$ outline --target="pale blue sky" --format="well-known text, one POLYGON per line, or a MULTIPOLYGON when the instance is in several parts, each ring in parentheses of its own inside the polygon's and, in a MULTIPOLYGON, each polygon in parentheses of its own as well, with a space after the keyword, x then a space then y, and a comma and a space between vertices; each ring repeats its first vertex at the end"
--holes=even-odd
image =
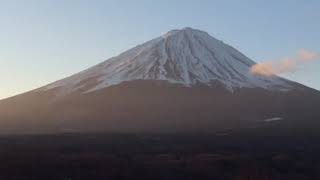
MULTIPOLYGON (((191 27, 203 30, 233 46, 257 62, 272 59, 277 59, 292 55, 301 48, 320 53, 320 1, 316 0, 267 0, 176 0, 106 0, 102 1, 84 0, 0 0, 0 99, 33 89, 77 72, 104 60, 138 44, 156 37, 172 29, 187 27, 191 27)), ((316 61, 298 68, 296 72, 283 75, 314 88, 320 89, 320 61, 316 61)))

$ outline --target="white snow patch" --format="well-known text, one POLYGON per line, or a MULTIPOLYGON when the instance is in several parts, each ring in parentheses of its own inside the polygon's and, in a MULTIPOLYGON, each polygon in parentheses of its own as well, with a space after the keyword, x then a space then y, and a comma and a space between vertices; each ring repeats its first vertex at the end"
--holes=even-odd
POLYGON ((269 122, 280 121, 284 119, 280 117, 279 117, 275 117, 273 118, 265 119, 264 122, 269 122))

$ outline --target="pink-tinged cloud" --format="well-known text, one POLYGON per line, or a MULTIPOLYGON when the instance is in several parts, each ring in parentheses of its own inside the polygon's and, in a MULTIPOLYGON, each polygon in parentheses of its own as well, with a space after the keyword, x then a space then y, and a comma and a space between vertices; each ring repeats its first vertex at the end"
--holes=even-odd
POLYGON ((289 72, 291 72, 295 71, 298 66, 302 64, 310 62, 315 60, 320 59, 320 54, 315 53, 304 49, 300 49, 294 57, 281 59, 277 61, 268 61, 260 63, 258 63, 252 66, 250 70, 250 73, 257 75, 269 76, 273 76, 289 72))
POLYGON ((311 61, 316 60, 319 56, 319 54, 303 49, 302 49, 298 51, 298 55, 297 56, 299 61, 311 61))
POLYGON ((263 63, 259 63, 252 66, 250 70, 250 73, 255 74, 257 74, 267 76, 272 76, 276 74, 275 69, 273 64, 269 62, 261 62, 263 63))

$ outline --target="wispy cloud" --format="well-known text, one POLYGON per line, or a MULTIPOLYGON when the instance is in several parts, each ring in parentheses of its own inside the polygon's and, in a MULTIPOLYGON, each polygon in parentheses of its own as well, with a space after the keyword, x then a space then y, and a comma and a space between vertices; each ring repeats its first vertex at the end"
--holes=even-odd
POLYGON ((315 60, 320 57, 320 54, 318 54, 314 52, 309 51, 304 49, 302 49, 298 51, 297 56, 298 58, 297 59, 298 61, 307 62, 315 60))
POLYGON ((278 60, 272 61, 267 61, 259 63, 256 64, 251 67, 250 72, 250 73, 258 75, 269 76, 273 76, 278 75, 283 73, 292 72, 296 70, 298 66, 307 63, 320 59, 320 54, 304 49, 300 49, 293 57, 283 58, 278 60))

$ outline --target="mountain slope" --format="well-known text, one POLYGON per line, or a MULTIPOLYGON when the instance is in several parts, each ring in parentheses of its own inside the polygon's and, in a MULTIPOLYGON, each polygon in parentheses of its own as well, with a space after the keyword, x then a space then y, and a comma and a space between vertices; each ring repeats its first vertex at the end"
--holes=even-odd
POLYGON ((108 132, 156 132, 209 131, 233 128, 263 127, 273 125, 286 128, 301 127, 317 127, 320 116, 316 109, 320 104, 320 92, 291 81, 275 76, 260 76, 254 75, 249 72, 251 66, 255 63, 237 50, 201 31, 188 28, 180 30, 174 30, 160 37, 145 43, 86 70, 33 91, 14 97, 0 101, 0 129, 2 133, 44 133, 101 131, 108 132), (277 122, 269 122, 268 119, 277 119, 277 122))
POLYGON ((255 64, 254 62, 233 48, 214 38, 205 32, 188 28, 180 30, 173 30, 162 36, 138 46, 89 69, 45 87, 41 90, 49 90, 55 88, 60 88, 60 92, 65 93, 71 93, 81 89, 81 93, 90 92, 128 81, 137 80, 164 80, 173 83, 181 84, 189 87, 199 83, 205 84, 211 86, 213 82, 218 81, 231 91, 238 88, 254 88, 258 87, 270 90, 277 90, 286 91, 293 88, 291 83, 281 78, 274 76, 267 77, 253 75, 249 73, 250 67, 255 64))

